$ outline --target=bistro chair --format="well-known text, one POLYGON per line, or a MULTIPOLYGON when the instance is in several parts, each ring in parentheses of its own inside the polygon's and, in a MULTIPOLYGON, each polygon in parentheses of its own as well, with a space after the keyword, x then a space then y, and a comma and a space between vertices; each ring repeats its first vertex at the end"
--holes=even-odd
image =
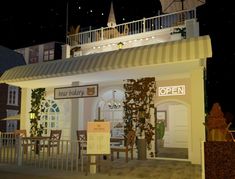
POLYGON ((27 137, 27 133, 25 129, 20 129, 22 130, 15 130, 15 136, 18 137, 27 137))
MULTIPOLYGON (((16 139, 22 138, 26 138, 27 136, 27 131, 24 129, 20 129, 22 130, 15 130, 14 133, 16 139)), ((31 142, 29 141, 27 140, 29 139, 22 139, 23 152, 26 154, 28 150, 28 147, 31 146, 31 142)))
POLYGON ((86 151, 87 147, 86 143, 87 141, 87 130, 78 130, 76 131, 78 143, 79 153, 79 159, 81 156, 81 151, 86 151))
POLYGON ((123 147, 122 145, 118 146, 111 146, 111 160, 115 159, 114 158, 114 152, 117 152, 117 158, 119 158, 119 152, 124 152, 125 154, 126 162, 128 162, 128 154, 130 151, 131 155, 131 159, 133 159, 133 152, 136 136, 135 131, 131 130, 133 131, 129 131, 127 135, 125 137, 125 144, 123 147))
POLYGON ((51 152, 54 153, 54 148, 58 149, 57 150, 57 154, 59 154, 60 148, 60 141, 62 133, 62 130, 51 130, 50 133, 50 135, 48 139, 49 139, 47 144, 44 144, 40 146, 43 147, 47 148, 47 149, 49 156, 51 152))

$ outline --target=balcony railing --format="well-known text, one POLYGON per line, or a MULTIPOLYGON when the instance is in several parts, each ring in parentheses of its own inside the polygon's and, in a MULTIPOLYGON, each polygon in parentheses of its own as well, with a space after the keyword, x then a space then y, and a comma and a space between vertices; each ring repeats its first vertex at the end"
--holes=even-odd
POLYGON ((67 36, 67 44, 71 45, 72 46, 81 45, 94 42, 110 39, 126 36, 131 35, 143 33, 168 28, 183 25, 185 20, 194 19, 196 18, 196 11, 194 8, 193 10, 183 11, 178 12, 169 14, 161 15, 148 18, 144 18, 140 20, 130 22, 121 24, 118 25, 113 28, 107 27, 83 32, 77 33, 79 34, 74 34, 67 36))

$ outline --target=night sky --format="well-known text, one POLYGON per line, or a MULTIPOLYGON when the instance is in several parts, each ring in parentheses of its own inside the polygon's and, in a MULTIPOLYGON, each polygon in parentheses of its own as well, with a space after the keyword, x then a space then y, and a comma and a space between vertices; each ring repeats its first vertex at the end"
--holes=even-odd
MULTIPOLYGON (((0 28, 1 35, 0 39, 2 45, 14 49, 25 47, 35 44, 39 44, 51 41, 58 41, 65 42, 66 30, 66 22, 69 22, 67 27, 80 25, 83 31, 90 28, 95 28, 106 27, 110 8, 111 0, 56 0, 58 1, 51 0, 29 1, 22 0, 24 1, 17 1, 13 3, 10 1, 5 4, 0 6, 0 23, 2 28, 0 28), (67 9, 67 2, 68 4, 68 12, 67 9)), ((149 17, 156 16, 161 7, 159 0, 145 0, 145 4, 135 0, 113 0, 114 10, 117 24, 141 19, 144 17, 149 17)))
MULTIPOLYGON (((80 25, 82 30, 94 28, 106 27, 110 6, 111 0, 56 0, 58 1, 51 0, 29 1, 24 0, 20 1, 13 1, 9 0, 0 5, 0 45, 13 49, 21 48, 29 46, 48 42, 52 41, 65 42, 66 30, 66 22, 69 22, 67 27, 80 25), (66 21, 66 14, 68 14, 68 21, 66 21), (68 2, 68 12, 66 7, 68 2)), ((232 87, 233 83, 233 77, 235 73, 235 45, 233 45, 235 38, 235 11, 231 1, 221 1, 207 0, 206 4, 197 8, 197 15, 200 26, 200 35, 210 35, 212 42, 213 57, 208 60, 206 87, 207 91, 207 109, 210 109, 214 102, 220 102, 223 112, 232 112, 235 116, 235 95, 232 87)), ((161 5, 159 0, 146 0, 142 1, 130 0, 113 0, 115 14, 117 24, 154 16, 158 15, 161 9, 161 5)))

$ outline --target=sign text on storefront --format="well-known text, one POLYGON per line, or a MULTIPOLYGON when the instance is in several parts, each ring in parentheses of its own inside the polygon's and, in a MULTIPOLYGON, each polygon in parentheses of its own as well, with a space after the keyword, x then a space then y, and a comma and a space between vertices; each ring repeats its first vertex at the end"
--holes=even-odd
POLYGON ((93 84, 93 85, 75 86, 71 87, 55 88, 54 91, 54 99, 63 99, 76 98, 93 97, 97 97, 98 95, 98 84, 93 84))
POLYGON ((176 86, 170 86, 158 87, 158 96, 174 96, 179 95, 183 95, 187 94, 185 92, 185 85, 180 85, 176 86))

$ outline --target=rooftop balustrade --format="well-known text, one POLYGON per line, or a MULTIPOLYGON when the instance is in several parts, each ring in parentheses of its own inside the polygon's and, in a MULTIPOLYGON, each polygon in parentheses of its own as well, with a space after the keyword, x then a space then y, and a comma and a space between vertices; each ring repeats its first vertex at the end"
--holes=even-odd
POLYGON ((67 36, 67 44, 68 44, 73 47, 78 45, 82 45, 95 42, 127 36, 144 33, 158 30, 162 30, 168 28, 175 27, 180 25, 184 25, 184 24, 186 20, 195 19, 196 17, 196 10, 194 9, 192 10, 182 11, 174 13, 161 15, 148 18, 145 18, 138 20, 130 22, 117 25, 114 27, 100 27, 102 28, 87 31, 81 32, 67 36))

